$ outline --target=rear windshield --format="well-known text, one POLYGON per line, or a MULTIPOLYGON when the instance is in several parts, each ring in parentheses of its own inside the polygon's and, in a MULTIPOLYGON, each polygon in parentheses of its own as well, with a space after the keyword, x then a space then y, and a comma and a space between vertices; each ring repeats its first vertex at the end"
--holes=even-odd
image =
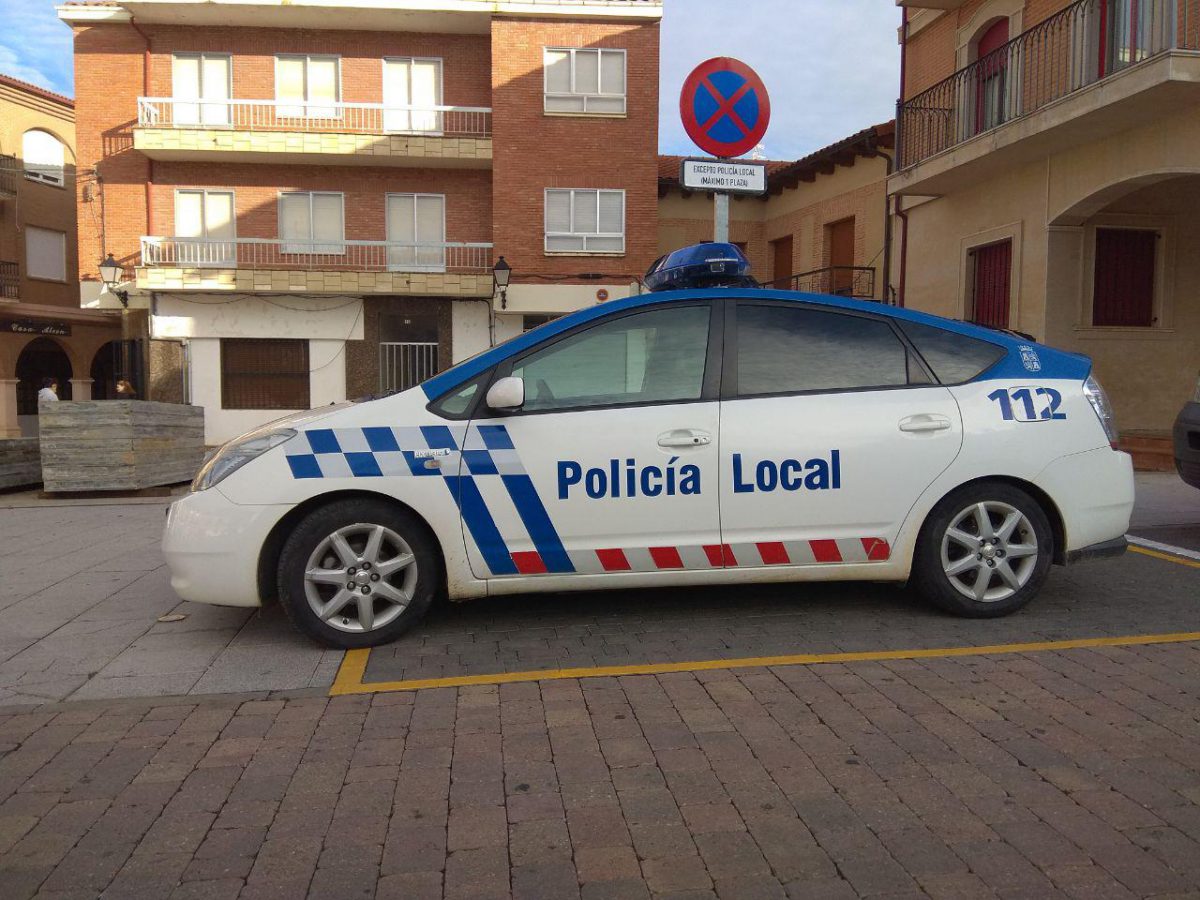
POLYGON ((942 384, 956 384, 970 381, 989 368, 1005 355, 1005 348, 989 342, 954 333, 938 327, 924 325, 898 319, 898 324, 922 356, 942 384))

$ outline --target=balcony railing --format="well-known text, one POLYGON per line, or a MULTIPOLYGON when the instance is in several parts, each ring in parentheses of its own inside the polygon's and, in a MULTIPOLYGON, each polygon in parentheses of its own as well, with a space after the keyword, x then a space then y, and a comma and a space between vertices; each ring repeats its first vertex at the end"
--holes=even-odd
POLYGON ((216 129, 239 131, 337 133, 384 135, 391 134, 442 137, 486 138, 491 136, 491 108, 450 106, 399 106, 369 103, 272 101, 256 100, 206 100, 144 97, 138 99, 138 126, 147 128, 216 129))
POLYGON ((1079 0, 942 81, 900 105, 900 167, 905 169, 1003 124, 1028 115, 1072 93, 1171 49, 1200 50, 1200 0, 1079 0))
POLYGON ((7 195, 15 195, 17 188, 17 181, 21 169, 19 161, 14 156, 0 155, 0 196, 7 195))
POLYGON ((874 298, 875 282, 875 269, 870 267, 838 266, 829 266, 781 279, 771 283, 770 287, 786 290, 870 299, 874 298))
POLYGON ((309 241, 247 238, 216 240, 170 237, 142 237, 141 242, 141 265, 145 267, 225 268, 230 269, 367 272, 392 272, 480 274, 490 272, 492 243, 417 243, 343 240, 309 241))
POLYGON ((0 299, 11 300, 19 300, 19 275, 17 262, 0 261, 0 299))

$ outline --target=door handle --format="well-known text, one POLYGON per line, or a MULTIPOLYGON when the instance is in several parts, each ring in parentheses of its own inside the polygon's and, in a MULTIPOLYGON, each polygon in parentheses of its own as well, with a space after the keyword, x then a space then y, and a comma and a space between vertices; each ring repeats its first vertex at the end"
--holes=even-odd
POLYGON ((918 414, 902 419, 899 424, 899 428, 902 432, 911 433, 931 432, 951 429, 951 421, 948 417, 934 414, 918 414))
POLYGON ((695 429, 677 429, 661 434, 657 441, 659 447, 668 448, 697 447, 711 444, 712 436, 707 432, 695 429))

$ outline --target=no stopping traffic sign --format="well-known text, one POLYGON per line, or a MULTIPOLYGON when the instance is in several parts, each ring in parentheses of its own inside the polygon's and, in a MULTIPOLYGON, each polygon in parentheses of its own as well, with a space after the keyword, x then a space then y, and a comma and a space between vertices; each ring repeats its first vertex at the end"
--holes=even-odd
POLYGON ((720 158, 731 158, 745 154, 761 142, 768 128, 770 117, 770 103, 768 93, 761 79, 749 66, 733 58, 722 57, 708 60, 697 67, 686 79, 681 95, 680 106, 682 121, 689 136, 703 151, 720 158))

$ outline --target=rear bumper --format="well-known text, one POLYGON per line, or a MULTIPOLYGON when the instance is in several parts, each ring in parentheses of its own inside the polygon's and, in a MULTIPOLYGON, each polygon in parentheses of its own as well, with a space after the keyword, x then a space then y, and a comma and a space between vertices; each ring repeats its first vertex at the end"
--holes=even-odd
POLYGON ((1061 515, 1065 539, 1058 560, 1069 561, 1074 553, 1124 538, 1128 529, 1134 503, 1134 480, 1131 456, 1105 447, 1060 458, 1047 467, 1034 481, 1055 503, 1061 515))
POLYGON ((1066 553, 1066 564, 1071 565, 1090 560, 1117 557, 1125 554, 1128 548, 1128 540, 1124 536, 1110 540, 1105 541, 1066 553))
POLYGON ((1173 436, 1175 461, 1177 470, 1184 481, 1194 487, 1200 488, 1200 403, 1190 402, 1183 407, 1174 425, 1173 436))

